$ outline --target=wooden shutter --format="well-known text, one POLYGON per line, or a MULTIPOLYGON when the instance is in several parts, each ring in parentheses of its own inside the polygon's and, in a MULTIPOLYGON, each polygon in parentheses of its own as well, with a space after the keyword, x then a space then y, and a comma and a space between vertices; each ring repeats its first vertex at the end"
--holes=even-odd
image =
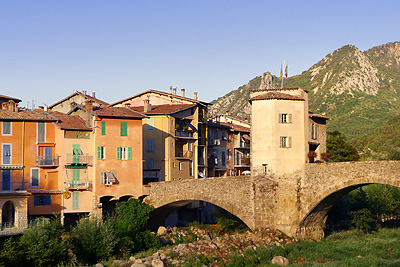
POLYGON ((106 123, 107 122, 103 121, 101 123, 101 134, 104 135, 106 134, 106 123))
POLYGON ((127 122, 121 122, 120 125, 120 135, 125 136, 127 135, 127 122))
POLYGON ((121 158, 121 147, 117 147, 117 160, 120 160, 121 158))
POLYGON ((128 160, 132 160, 132 147, 128 147, 128 160))
POLYGON ((292 114, 288 114, 288 123, 292 123, 292 114))
POLYGON ((79 209, 79 192, 72 192, 72 208, 75 209, 79 209))
POLYGON ((101 172, 100 175, 100 184, 103 185, 105 184, 106 177, 106 173, 105 172, 101 172))
POLYGON ((97 159, 102 159, 102 152, 101 154, 102 150, 102 147, 101 146, 97 146, 97 159))

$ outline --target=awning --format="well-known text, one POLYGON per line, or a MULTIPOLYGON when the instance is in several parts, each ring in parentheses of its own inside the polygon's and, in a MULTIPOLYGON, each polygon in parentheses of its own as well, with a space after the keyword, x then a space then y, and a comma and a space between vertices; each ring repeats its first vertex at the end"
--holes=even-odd
POLYGON ((114 174, 112 172, 108 171, 106 173, 106 178, 107 176, 108 183, 115 183, 115 179, 116 181, 114 174))
POLYGON ((192 130, 197 132, 197 131, 196 127, 191 124, 187 122, 184 123, 192 129, 192 130))
POLYGON ((0 165, 0 169, 3 170, 19 170, 23 169, 23 166, 21 165, 0 165))
POLYGON ((65 168, 70 169, 85 169, 88 167, 85 165, 65 165, 65 168))
POLYGON ((243 136, 244 139, 251 140, 249 135, 245 134, 243 136))

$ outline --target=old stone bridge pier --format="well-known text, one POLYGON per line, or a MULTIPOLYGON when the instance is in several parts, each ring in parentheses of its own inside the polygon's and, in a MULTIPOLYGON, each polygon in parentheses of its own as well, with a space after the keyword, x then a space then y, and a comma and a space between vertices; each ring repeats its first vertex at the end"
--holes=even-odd
POLYGON ((349 192, 361 186, 374 183, 391 185, 400 187, 400 161, 374 161, 369 162, 354 162, 305 164, 302 169, 289 175, 278 177, 273 175, 251 176, 237 176, 188 180, 169 182, 152 183, 149 192, 144 201, 154 206, 157 211, 172 209, 185 205, 194 200, 203 200, 216 205, 228 211, 238 217, 251 229, 269 227, 279 229, 291 236, 311 238, 318 238, 323 236, 322 226, 325 221, 329 210, 337 200, 349 192))

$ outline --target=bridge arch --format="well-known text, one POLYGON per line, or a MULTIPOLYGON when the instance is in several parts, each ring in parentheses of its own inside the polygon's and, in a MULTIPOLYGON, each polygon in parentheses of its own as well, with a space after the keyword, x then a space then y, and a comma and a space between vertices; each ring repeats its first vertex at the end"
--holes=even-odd
POLYGON ((313 166, 306 166, 306 174, 305 185, 308 189, 302 198, 302 211, 300 214, 299 232, 303 229, 320 229, 326 219, 330 209, 341 197, 358 188, 370 184, 382 184, 400 187, 400 161, 382 161, 378 162, 353 162, 331 163, 326 165, 316 164, 313 166))

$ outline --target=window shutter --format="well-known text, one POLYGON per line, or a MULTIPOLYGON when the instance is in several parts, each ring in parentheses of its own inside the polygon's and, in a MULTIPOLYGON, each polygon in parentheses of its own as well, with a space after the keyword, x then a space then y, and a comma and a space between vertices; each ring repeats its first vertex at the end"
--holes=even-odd
POLYGON ((43 205, 51 205, 51 196, 49 195, 45 196, 43 196, 43 205))
POLYGON ((121 147, 117 147, 117 160, 120 160, 121 158, 121 147))
POLYGON ((31 186, 37 187, 38 185, 39 187, 39 169, 31 169, 31 186))
POLYGON ((288 138, 288 143, 287 147, 290 147, 288 148, 292 147, 292 138, 290 135, 288 138))
POLYGON ((280 137, 280 146, 282 149, 283 145, 283 137, 280 137))
POLYGON ((72 169, 72 179, 74 185, 74 182, 80 182, 80 169, 72 169))
POLYGON ((121 122, 120 125, 120 135, 125 136, 127 135, 127 122, 121 122))
POLYGON ((79 192, 72 192, 72 208, 75 209, 79 209, 79 192))
POLYGON ((128 147, 128 160, 132 160, 132 147, 128 147))
POLYGON ((289 121, 287 122, 292 123, 292 114, 288 114, 289 119, 288 117, 289 121))
POLYGON ((39 205, 39 196, 34 196, 34 205, 37 206, 39 205))
POLYGON ((282 118, 282 114, 280 112, 278 119, 280 124, 281 123, 283 122, 282 118))
POLYGON ((97 159, 102 159, 101 154, 101 146, 97 146, 97 159))
POLYGON ((101 172, 100 175, 100 184, 103 185, 105 184, 106 173, 105 172, 101 172))
POLYGON ((116 173, 117 172, 113 171, 111 172, 114 178, 113 184, 114 184, 118 183, 116 181, 116 173))
POLYGON ((104 135, 106 134, 106 123, 107 122, 103 121, 101 123, 101 134, 104 135))

